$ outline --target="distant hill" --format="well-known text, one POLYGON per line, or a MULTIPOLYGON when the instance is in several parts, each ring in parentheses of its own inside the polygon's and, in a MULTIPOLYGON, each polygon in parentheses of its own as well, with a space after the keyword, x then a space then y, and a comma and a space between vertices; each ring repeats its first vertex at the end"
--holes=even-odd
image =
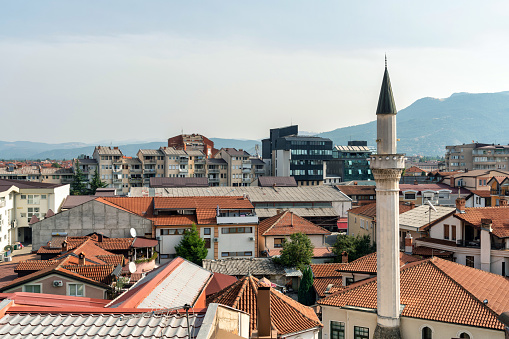
MULTIPOLYGON (((409 155, 424 155, 435 156, 444 154, 446 145, 476 142, 505 144, 509 143, 509 92, 479 94, 457 93, 445 99, 425 98, 418 100, 408 107, 398 112, 397 119, 397 135, 400 140, 397 151, 409 155)), ((92 155, 95 145, 73 142, 58 144, 52 144, 22 141, 10 142, 0 141, 0 159, 73 159, 81 154, 92 155)), ((365 124, 337 129, 317 135, 329 138, 337 145, 346 145, 349 140, 367 140, 369 145, 375 146, 376 134, 376 120, 365 124)), ((211 138, 216 148, 229 147, 246 150, 249 154, 255 154, 255 145, 259 145, 261 153, 261 142, 257 140, 246 140, 215 138, 211 138)), ((139 149, 156 149, 167 144, 166 140, 161 142, 139 143, 118 145, 124 154, 128 156, 135 156, 139 149)))
MULTIPOLYGON (((428 155, 432 156, 445 154, 445 145, 469 143, 473 140, 477 142, 505 144, 509 143, 509 132, 507 128, 509 124, 509 92, 479 94, 457 93, 445 99, 425 98, 418 100, 408 107, 398 112, 397 119, 397 136, 400 140, 397 151, 409 155, 428 155)), ((336 129, 332 131, 319 134, 319 136, 330 138, 337 145, 346 145, 349 140, 367 140, 369 145, 376 146, 376 120, 365 124, 336 129)))
MULTIPOLYGON (((91 156, 96 145, 89 145, 82 143, 73 143, 51 144, 21 141, 11 142, 0 141, 0 159, 20 160, 51 159, 69 159, 76 158, 82 154, 91 156)), ((255 145, 259 144, 261 149, 261 142, 256 140, 239 140, 233 139, 211 138, 214 143, 216 148, 229 147, 246 150, 250 154, 255 154, 255 145)), ((125 156, 136 156, 139 149, 157 149, 162 146, 167 146, 167 141, 161 142, 138 143, 122 145, 112 145, 118 146, 125 156)))

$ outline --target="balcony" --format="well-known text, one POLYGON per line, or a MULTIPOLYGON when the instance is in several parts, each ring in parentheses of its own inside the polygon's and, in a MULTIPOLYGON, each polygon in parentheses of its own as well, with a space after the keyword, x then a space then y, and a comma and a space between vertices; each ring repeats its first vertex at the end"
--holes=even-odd
POLYGON ((245 183, 251 183, 251 180, 253 179, 244 177, 243 179, 242 177, 242 182, 245 183))
POLYGON ((194 172, 197 173, 204 173, 206 172, 205 168, 195 168, 194 172))
POLYGON ((259 220, 257 215, 253 213, 244 212, 220 212, 216 218, 218 224, 250 224, 252 223, 257 224, 259 220))
POLYGON ((220 172, 219 168, 209 168, 208 171, 210 173, 218 173, 220 172))
POLYGON ((119 178, 115 177, 113 179, 113 183, 121 183, 123 182, 123 178, 119 178))
POLYGON ((144 170, 144 173, 155 173, 156 170, 152 168, 147 169, 146 167, 144 170))
POLYGON ((215 183, 220 181, 220 178, 218 177, 208 177, 208 181, 210 182, 214 182, 215 183))
POLYGON ((181 158, 183 157, 179 158, 179 163, 183 164, 187 164, 189 161, 189 159, 187 158, 181 158))
POLYGON ((255 173, 258 174, 263 174, 265 173, 265 169, 262 168, 262 169, 255 168, 255 173))
POLYGON ((194 163, 197 164, 201 164, 205 165, 206 163, 206 159, 202 159, 198 160, 195 160, 194 163))
POLYGON ((129 178, 129 183, 142 183, 142 180, 144 179, 140 178, 129 178))
POLYGON ((186 168, 179 168, 179 172, 182 173, 188 173, 188 169, 186 168))
POLYGON ((137 169, 130 168, 130 173, 142 173, 142 169, 140 168, 135 168, 137 169))

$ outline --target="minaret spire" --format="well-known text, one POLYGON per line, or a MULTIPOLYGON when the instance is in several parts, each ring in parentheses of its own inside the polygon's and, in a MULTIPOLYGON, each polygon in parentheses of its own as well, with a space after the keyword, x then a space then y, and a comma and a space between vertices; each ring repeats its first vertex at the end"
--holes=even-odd
POLYGON ((385 68, 376 115, 377 115, 377 154, 372 156, 370 165, 376 184, 376 217, 377 221, 376 232, 377 254, 377 325, 373 338, 401 338, 400 331, 400 278, 399 255, 399 182, 404 164, 404 156, 397 153, 396 140, 396 110, 387 65, 387 60, 385 56, 385 68))

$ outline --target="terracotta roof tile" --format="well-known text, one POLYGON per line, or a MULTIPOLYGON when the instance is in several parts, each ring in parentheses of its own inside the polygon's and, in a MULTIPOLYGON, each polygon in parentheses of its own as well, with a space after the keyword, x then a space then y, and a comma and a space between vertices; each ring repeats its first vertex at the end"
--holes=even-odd
POLYGON ((330 277, 328 278, 322 278, 314 279, 313 282, 313 287, 320 298, 322 298, 326 296, 327 295, 333 294, 343 289, 342 281, 342 277, 330 277), (324 292, 330 287, 328 286, 332 285, 327 294, 324 292))
POLYGON ((347 195, 347 196, 360 195, 376 195, 375 186, 373 185, 337 185, 336 187, 343 193, 347 195))
MULTIPOLYGON (((501 276, 486 272, 434 257, 434 258, 408 264, 401 269, 401 302, 405 307, 402 312, 402 316, 495 329, 503 331, 504 325, 496 318, 500 313, 509 309, 509 280, 501 276), (482 303, 484 299, 488 300, 487 304, 482 303)), ((346 305, 376 309, 377 305, 377 289, 376 278, 370 278, 317 302, 320 304, 341 307, 346 305)))
MULTIPOLYGON (((372 203, 357 207, 348 210, 348 213, 357 214, 355 215, 360 215, 376 219, 376 202, 375 202, 373 203, 372 203)), ((411 206, 405 202, 399 202, 399 212, 400 214, 408 211, 412 209, 412 206, 411 206)))
MULTIPOLYGON (((330 247, 325 247, 323 248, 314 248, 313 251, 313 258, 332 257, 336 256, 330 247)), ((276 256, 280 255, 282 248, 276 248, 268 251, 268 255, 269 257, 276 256)))
POLYGON ((113 265, 65 265, 60 267, 79 275, 105 284, 110 284, 112 280, 112 276, 111 275, 116 266, 113 265))
POLYGON ((59 261, 61 260, 28 260, 30 261, 25 261, 19 262, 14 271, 16 272, 25 271, 37 271, 45 268, 54 266, 61 262, 59 261))
POLYGON ((474 194, 478 195, 478 196, 486 198, 490 198, 491 196, 490 190, 472 190, 471 192, 474 194))
MULTIPOLYGON (((362 257, 355 260, 337 269, 341 272, 354 272, 372 274, 376 274, 377 270, 377 253, 375 252, 362 257)), ((401 267, 409 263, 419 261, 420 259, 404 253, 400 252, 400 267, 401 267)))
MULTIPOLYGON (((303 331, 322 326, 315 312, 309 307, 303 305, 283 294, 271 288, 270 303, 271 303, 272 325, 281 335, 303 331)), ((250 314, 251 332, 257 328, 257 296, 258 288, 260 284, 259 280, 251 276, 246 276, 229 287, 207 298, 207 303, 220 303, 243 311, 250 314)))
POLYGON ((331 232, 326 230, 299 216, 289 211, 284 211, 275 216, 261 221, 259 227, 259 234, 264 236, 271 235, 290 235, 298 232, 310 235, 317 234, 329 235, 331 232))
POLYGON ((453 252, 442 250, 435 249, 428 247, 422 246, 418 246, 413 249, 413 255, 425 257, 430 257, 434 256, 441 257, 445 258, 452 257, 453 253, 453 252))
POLYGON ((509 237, 509 207, 497 206, 499 207, 466 208, 464 213, 458 213, 454 214, 455 217, 465 222, 478 228, 481 227, 481 219, 491 219, 493 224, 492 225, 494 235, 500 238, 505 238, 509 237))
POLYGON ((310 266, 312 270, 314 278, 335 277, 341 277, 341 273, 337 270, 343 266, 347 264, 344 263, 325 263, 321 264, 311 264, 310 266))

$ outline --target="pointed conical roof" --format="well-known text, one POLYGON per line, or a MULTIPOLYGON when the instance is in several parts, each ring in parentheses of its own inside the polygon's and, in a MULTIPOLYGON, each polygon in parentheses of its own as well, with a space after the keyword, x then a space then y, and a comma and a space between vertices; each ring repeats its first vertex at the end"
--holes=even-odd
POLYGON ((389 75, 387 67, 387 63, 386 62, 384 75, 381 88, 377 109, 376 114, 396 114, 397 112, 396 107, 393 96, 389 75))

